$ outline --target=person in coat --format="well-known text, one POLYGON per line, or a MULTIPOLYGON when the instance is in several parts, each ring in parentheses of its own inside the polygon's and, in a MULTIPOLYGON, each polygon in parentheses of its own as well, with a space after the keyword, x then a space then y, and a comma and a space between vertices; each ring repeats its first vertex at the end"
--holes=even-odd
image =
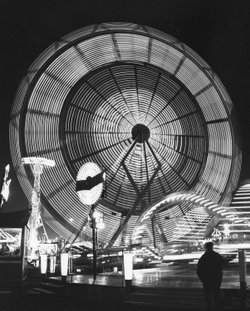
POLYGON ((197 269, 197 274, 199 278, 203 285, 205 300, 207 306, 207 310, 222 310, 220 295, 220 289, 222 281, 223 273, 223 269, 224 261, 221 255, 213 250, 213 246, 214 246, 213 242, 208 242, 204 244, 205 248, 205 252, 200 258, 198 262, 197 269))

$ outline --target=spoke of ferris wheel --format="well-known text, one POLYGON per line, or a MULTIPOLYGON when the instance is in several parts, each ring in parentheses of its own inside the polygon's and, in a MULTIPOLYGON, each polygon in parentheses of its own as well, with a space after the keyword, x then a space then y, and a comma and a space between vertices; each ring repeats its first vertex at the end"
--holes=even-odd
POLYGON ((147 124, 148 128, 152 122, 157 119, 159 115, 161 115, 164 110, 171 104, 182 91, 181 87, 173 96, 165 106, 156 114, 149 124, 147 124))
POLYGON ((125 141, 129 141, 129 138, 128 138, 126 139, 125 139, 114 144, 108 146, 101 149, 96 150, 93 152, 92 152, 80 157, 79 159, 79 157, 71 161, 74 163, 79 162, 77 161, 81 161, 85 159, 93 156, 97 154, 108 150, 125 142, 125 141))

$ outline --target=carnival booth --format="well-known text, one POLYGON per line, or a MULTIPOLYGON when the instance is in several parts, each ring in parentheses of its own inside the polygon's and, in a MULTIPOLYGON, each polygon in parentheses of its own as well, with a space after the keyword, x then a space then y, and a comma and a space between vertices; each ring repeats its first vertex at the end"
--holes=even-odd
POLYGON ((30 212, 31 211, 27 210, 15 212, 7 213, 0 213, 0 288, 19 287, 26 278, 27 274, 27 261, 28 249, 27 244, 29 231, 27 226, 27 222, 29 217, 30 212))

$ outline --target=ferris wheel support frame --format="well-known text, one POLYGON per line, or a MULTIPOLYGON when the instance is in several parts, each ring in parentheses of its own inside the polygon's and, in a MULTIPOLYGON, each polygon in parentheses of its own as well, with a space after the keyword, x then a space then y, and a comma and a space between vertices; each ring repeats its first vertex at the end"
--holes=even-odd
POLYGON ((152 148, 147 140, 145 140, 156 161, 158 165, 155 169, 154 173, 153 174, 145 186, 142 191, 139 190, 129 171, 126 166, 125 161, 128 156, 131 152, 139 140, 139 135, 138 135, 129 149, 121 162, 121 165, 124 169, 127 175, 129 180, 133 186, 138 196, 132 207, 126 216, 122 223, 118 228, 112 237, 108 245, 108 247, 112 247, 118 237, 122 231, 129 220, 134 211, 140 202, 143 198, 146 192, 147 191, 148 191, 150 186, 158 172, 161 168, 161 164, 157 158, 152 148))

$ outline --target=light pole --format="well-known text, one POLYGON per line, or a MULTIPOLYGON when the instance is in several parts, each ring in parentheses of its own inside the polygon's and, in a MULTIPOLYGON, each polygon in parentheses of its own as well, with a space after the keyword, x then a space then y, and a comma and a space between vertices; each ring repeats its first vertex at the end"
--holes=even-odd
POLYGON ((97 272, 97 258, 96 251, 98 246, 97 241, 97 230, 103 228, 104 228, 103 213, 99 212, 100 211, 95 210, 95 205, 93 205, 90 212, 91 226, 92 230, 92 234, 93 252, 93 278, 95 283, 97 272))
POLYGON ((131 290, 132 285, 133 273, 133 252, 131 251, 124 251, 123 254, 123 271, 124 275, 125 285, 127 289, 131 290))
POLYGON ((97 241, 96 222, 94 217, 95 207, 93 204, 92 211, 91 215, 92 214, 91 218, 92 222, 92 235, 93 251, 93 278, 94 282, 93 280, 94 283, 96 279, 97 270, 96 272, 96 249, 97 241))
POLYGON ((240 249, 238 250, 239 266, 240 286, 240 296, 241 310, 243 311, 247 310, 247 291, 246 274, 247 276, 246 269, 246 258, 245 251, 244 249, 240 249))
POLYGON ((40 257, 40 271, 42 276, 45 277, 47 273, 47 261, 48 259, 47 254, 41 254, 40 257))
POLYGON ((78 173, 76 181, 76 190, 81 202, 84 204, 92 206, 89 215, 91 221, 92 233, 93 257, 93 283, 95 282, 97 273, 96 272, 96 256, 97 234, 97 230, 98 226, 103 226, 103 214, 99 212, 95 209, 95 205, 103 193, 106 176, 105 170, 101 170, 101 168, 96 164, 92 162, 88 162, 81 167, 78 173))
POLYGON ((60 254, 60 258, 61 274, 63 282, 66 282, 67 277, 68 273, 68 267, 69 257, 69 253, 62 253, 60 254))

